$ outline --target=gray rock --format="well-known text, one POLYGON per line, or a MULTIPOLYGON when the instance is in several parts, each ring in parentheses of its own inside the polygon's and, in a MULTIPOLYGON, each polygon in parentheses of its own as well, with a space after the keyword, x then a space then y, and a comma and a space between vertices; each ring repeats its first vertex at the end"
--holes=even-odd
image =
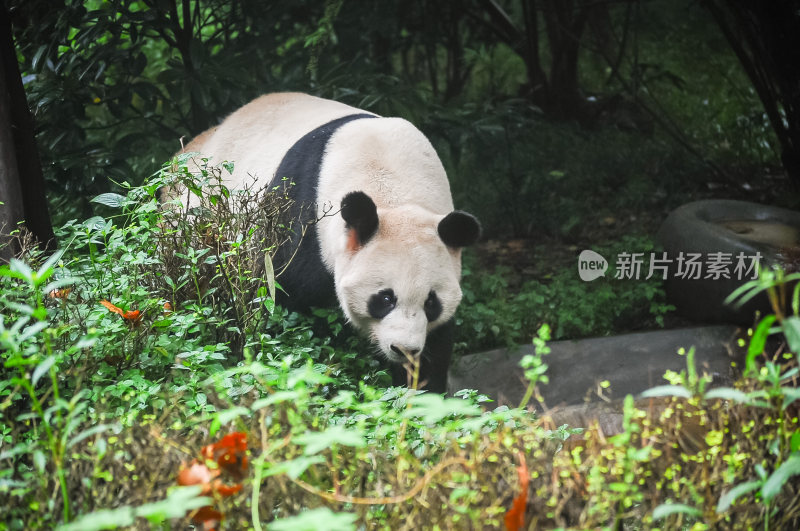
MULTIPOLYGON (((745 350, 737 346, 737 340, 742 333, 737 327, 724 325, 628 334, 610 337, 550 342, 551 353, 543 358, 548 367, 549 384, 538 386, 546 407, 582 404, 587 400, 620 399, 627 394, 638 394, 649 388, 668 383, 662 378, 666 370, 680 371, 686 369, 686 356, 677 355, 679 348, 695 347, 695 360, 698 371, 713 375, 717 384, 730 384, 734 377, 731 362, 743 363, 745 350), (605 380, 610 382, 609 389, 601 389, 599 383, 605 380)), ((501 349, 462 357, 454 362, 450 372, 449 385, 450 392, 465 388, 476 389, 502 404, 518 406, 528 385, 519 364, 521 356, 535 352, 531 344, 512 351, 501 349)))
POLYGON ((665 284, 665 288, 669 301, 676 306, 678 313, 697 323, 732 323, 748 326, 753 324, 755 312, 772 313, 766 294, 762 293, 740 308, 725 305, 723 301, 737 288, 753 277, 735 269, 738 263, 737 256, 741 253, 746 257, 760 254, 762 267, 781 265, 785 267, 795 260, 800 242, 800 213, 791 210, 743 201, 725 200, 704 200, 685 204, 670 213, 657 234, 657 239, 672 262, 665 284), (699 253, 705 266, 712 253, 726 253, 730 257, 729 278, 708 278, 708 270, 704 267, 699 279, 678 277, 677 262, 680 253, 699 253))

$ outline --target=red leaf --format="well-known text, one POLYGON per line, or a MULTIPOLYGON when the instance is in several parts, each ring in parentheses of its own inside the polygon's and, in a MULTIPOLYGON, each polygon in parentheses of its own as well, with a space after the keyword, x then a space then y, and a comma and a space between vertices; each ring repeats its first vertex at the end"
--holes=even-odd
POLYGON ((239 432, 234 432, 225 436, 216 443, 203 447, 201 454, 204 458, 216 462, 222 470, 239 480, 243 477, 248 465, 248 460, 246 455, 247 449, 247 443, 246 434, 239 432))
POLYGON ((125 319, 132 322, 132 323, 137 324, 141 319, 141 313, 139 310, 125 311, 106 300, 101 300, 100 304, 107 308, 110 312, 119 314, 121 316, 125 319))
POLYGON ((134 323, 138 323, 141 319, 141 312, 138 310, 134 310, 132 311, 127 311, 122 314, 123 318, 127 320, 131 321, 134 323))
POLYGON ((208 530, 214 529, 221 521, 223 517, 222 513, 209 506, 204 506, 191 513, 192 520, 203 525, 203 529, 208 530))
MULTIPOLYGON (((178 484, 183 486, 194 485, 202 485, 202 495, 218 494, 220 496, 230 496, 240 491, 243 487, 240 483, 229 485, 225 484, 219 477, 223 471, 241 481, 247 468, 247 443, 246 434, 239 432, 234 432, 223 437, 220 441, 203 447, 201 451, 201 456, 206 462, 212 461, 218 464, 219 468, 211 468, 195 459, 188 466, 184 464, 179 471, 177 480, 178 484)), ((212 506, 205 506, 192 513, 192 519, 202 525, 204 529, 212 529, 216 527, 224 516, 212 506)))
POLYGON ((529 476, 524 456, 521 451, 517 453, 520 464, 517 469, 521 492, 513 501, 512 508, 508 510, 505 516, 505 524, 507 531, 518 531, 524 526, 527 501, 528 496, 529 476))
POLYGON ((239 483, 232 485, 227 485, 223 484, 220 480, 216 480, 212 485, 214 491, 218 493, 222 496, 230 496, 238 492, 242 489, 242 485, 239 483))

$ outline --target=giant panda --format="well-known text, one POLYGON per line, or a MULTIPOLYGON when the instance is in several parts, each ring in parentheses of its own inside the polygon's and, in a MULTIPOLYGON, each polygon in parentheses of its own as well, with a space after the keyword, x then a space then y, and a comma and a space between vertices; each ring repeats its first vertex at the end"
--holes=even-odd
POLYGON ((402 366, 408 356, 421 357, 420 380, 429 391, 445 393, 453 340, 453 316, 460 301, 461 249, 477 241, 482 227, 471 214, 455 210, 444 168, 429 140, 405 119, 382 117, 337 102, 299 93, 276 93, 259 97, 227 117, 220 125, 203 132, 184 148, 185 152, 199 152, 213 164, 228 160, 234 163, 234 172, 223 182, 230 189, 291 183, 287 191, 297 205, 312 205, 308 231, 288 245, 299 246, 281 254, 292 258, 279 280, 284 292, 278 302, 297 310, 338 302, 350 323, 369 338, 390 364, 394 385, 406 385, 406 372, 402 366))

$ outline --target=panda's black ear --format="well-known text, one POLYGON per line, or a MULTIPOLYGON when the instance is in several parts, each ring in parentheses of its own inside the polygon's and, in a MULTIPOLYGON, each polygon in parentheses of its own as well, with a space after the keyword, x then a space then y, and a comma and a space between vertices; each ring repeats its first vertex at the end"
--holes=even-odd
POLYGON ((342 199, 341 206, 341 214, 349 230, 351 230, 351 237, 347 246, 354 250, 368 242, 374 235, 378 228, 378 218, 376 205, 368 195, 360 191, 358 192, 350 192, 342 199))
POLYGON ((473 244, 480 238, 481 232, 481 225, 475 217, 468 213, 462 211, 456 210, 444 217, 438 224, 438 233, 443 242, 450 247, 459 248, 469 246, 473 244))

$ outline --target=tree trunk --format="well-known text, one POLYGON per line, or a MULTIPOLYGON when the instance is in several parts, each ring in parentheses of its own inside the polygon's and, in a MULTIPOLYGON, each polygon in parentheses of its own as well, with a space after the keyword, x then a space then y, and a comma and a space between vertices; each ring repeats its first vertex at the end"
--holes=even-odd
POLYGON ((43 174, 35 142, 33 125, 22 83, 13 42, 9 13, 3 3, 0 19, 0 117, 0 203, 0 255, 0 261, 7 261, 18 251, 10 234, 22 222, 35 237, 42 249, 54 249, 55 241, 45 194, 43 174))
POLYGON ((544 18, 552 57, 548 96, 550 114, 559 119, 576 119, 580 114, 582 103, 578 75, 578 64, 581 40, 587 18, 588 9, 585 2, 569 2, 565 0, 547 0, 544 10, 544 18))
POLYGON ((712 14, 751 81, 780 144, 782 164, 788 175, 796 185, 800 184, 800 99, 800 0, 770 0, 766 2, 752 2, 745 0, 707 0, 703 3, 712 14))

